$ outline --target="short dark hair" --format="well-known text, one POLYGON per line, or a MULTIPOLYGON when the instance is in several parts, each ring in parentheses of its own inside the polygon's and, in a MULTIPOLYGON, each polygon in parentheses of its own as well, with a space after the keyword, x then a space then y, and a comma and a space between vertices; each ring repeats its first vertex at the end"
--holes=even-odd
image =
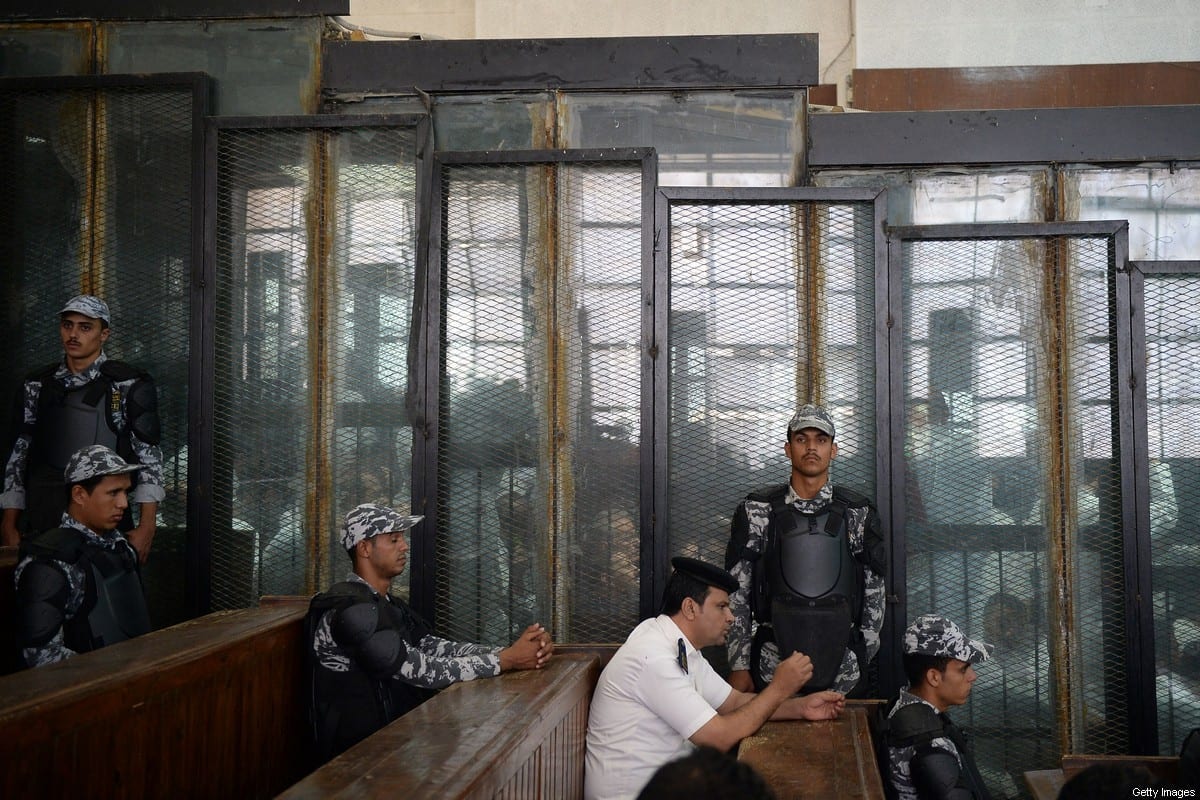
POLYGON ((73 487, 77 485, 83 487, 90 496, 96 487, 106 476, 101 475, 99 476, 93 476, 84 480, 65 485, 66 503, 70 506, 73 487))
POLYGON ((943 674, 952 659, 948 656, 934 656, 923 654, 909 653, 903 655, 903 667, 910 689, 924 684, 926 672, 930 669, 934 669, 943 674))
POLYGON ((701 746, 691 753, 661 766, 639 793, 638 800, 694 800, 699 797, 714 800, 775 800, 775 795, 760 774, 749 764, 709 746, 701 746))
POLYGON ((683 600, 689 597, 702 606, 711 587, 698 579, 680 571, 676 570, 672 574, 664 591, 662 603, 662 614, 672 615, 680 611, 683 600))

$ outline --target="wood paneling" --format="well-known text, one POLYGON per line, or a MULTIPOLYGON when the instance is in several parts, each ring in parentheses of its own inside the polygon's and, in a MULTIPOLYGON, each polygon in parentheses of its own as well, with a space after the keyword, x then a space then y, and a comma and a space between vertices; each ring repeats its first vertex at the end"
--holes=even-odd
POLYGON ((49 666, 4 677, 0 688, 0 797, 271 797, 305 772, 306 731, 302 698, 304 603, 219 612, 49 666))
POLYGON ((303 798, 436 798, 446 800, 471 799, 582 798, 587 711, 600 669, 599 658, 586 654, 558 654, 544 669, 508 673, 495 678, 455 684, 339 756, 280 795, 291 800, 303 798))
POLYGON ((830 798, 864 798, 868 800, 883 800, 885 795, 871 739, 870 719, 880 705, 875 701, 848 701, 842 715, 837 720, 816 722, 798 721, 778 721, 766 723, 761 730, 741 743, 738 758, 756 768, 780 799, 823 800, 830 798))

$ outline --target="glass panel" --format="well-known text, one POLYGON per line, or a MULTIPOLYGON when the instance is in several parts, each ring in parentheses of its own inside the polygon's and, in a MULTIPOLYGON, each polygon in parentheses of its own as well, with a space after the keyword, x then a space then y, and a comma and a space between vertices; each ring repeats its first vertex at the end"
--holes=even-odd
MULTIPOLYGON (((236 607, 254 603, 260 594, 304 594, 342 578, 351 568, 337 537, 341 516, 357 503, 378 502, 407 510, 412 439, 404 403, 415 259, 416 148, 413 130, 402 128, 362 128, 341 130, 228 130, 220 132, 218 175, 218 296, 214 442, 213 606, 236 607), (328 212, 317 198, 328 198, 328 212)), ((408 572, 394 579, 397 594, 407 594, 408 572)))
POLYGON ((57 331, 57 312, 68 298, 83 291, 100 295, 110 306, 114 325, 104 353, 148 371, 156 382, 162 428, 160 446, 165 456, 167 500, 159 506, 159 529, 143 577, 156 625, 172 624, 186 617, 185 542, 188 363, 188 279, 191 274, 193 98, 190 87, 129 88, 100 90, 0 90, 0 174, 5 175, 5 191, 0 201, 0 286, 4 299, 3 326, 12 349, 1 370, 6 398, 15 395, 26 372, 63 359, 57 331))
POLYGON ((1194 310, 1200 298, 1200 274, 1146 276, 1144 295, 1147 355, 1147 390, 1150 473, 1150 521, 1157 671, 1156 686, 1158 712, 1159 752, 1163 755, 1176 755, 1187 732, 1200 725, 1200 595, 1195 590, 1195 577, 1200 566, 1200 552, 1194 522, 1200 518, 1200 442, 1195 433, 1200 426, 1200 332, 1196 327, 1194 310))
POLYGON ((545 93, 530 93, 519 95, 441 95, 434 99, 433 116, 436 142, 440 150, 482 151, 487 150, 520 150, 552 147, 551 132, 554 126, 549 121, 554 111, 553 96, 545 93))
POLYGON ((887 188, 889 224, 897 225, 990 222, 1044 222, 1048 203, 1049 172, 1044 169, 1014 168, 1003 171, 898 170, 825 170, 813 173, 813 185, 825 187, 887 188))
POLYGON ((1129 259, 1134 260, 1200 260, 1200 227, 1194 223, 1200 211, 1200 167, 1141 166, 1104 169, 1074 169, 1065 171, 1067 198, 1065 218, 1069 220, 1129 220, 1129 259))
POLYGON ((0 77, 44 76, 49 75, 81 75, 89 73, 92 32, 91 23, 56 23, 52 25, 36 26, 27 23, 11 26, 0 26, 0 77))
POLYGON ((268 116, 310 113, 316 110, 320 44, 325 22, 321 17, 261 20, 146 21, 101 23, 100 32, 104 62, 101 70, 107 74, 204 72, 216 79, 212 114, 268 116))
POLYGON ((567 93, 562 97, 561 147, 655 147, 659 161, 659 185, 680 186, 796 186, 795 163, 803 147, 804 92, 692 91, 678 92, 567 93))
POLYGON ((821 400, 835 417, 839 450, 831 471, 833 481, 873 496, 875 472, 873 204, 795 203, 774 205, 674 203, 671 208, 670 407, 669 551, 723 564, 732 513, 747 492, 786 481, 790 468, 783 451, 787 422, 798 405, 810 399, 821 400))
POLYGON ((1109 398, 1113 396, 1108 360, 1109 323, 1106 314, 1092 314, 1081 299, 1099 294, 1108 309, 1109 244, 1107 240, 979 239, 905 242, 903 253, 904 309, 907 616, 938 612, 953 619, 972 635, 997 645, 993 660, 983 665, 962 718, 975 732, 981 770, 996 796, 1014 796, 1021 791, 1023 770, 1056 766, 1060 753, 1062 714, 1070 721, 1069 737, 1075 752, 1124 752, 1126 717, 1121 533, 1109 398), (1085 446, 1090 407, 1101 410, 1107 448, 1085 446), (1067 684, 1055 686, 1053 664, 1066 661, 1067 684), (1064 343, 1054 335, 1057 329, 1072 331, 1064 343), (1056 453, 1065 448, 1067 461, 1058 466, 1056 453), (1069 497, 1066 507, 1045 499, 1069 497))
POLYGON ((439 508, 437 601, 439 628, 452 638, 506 643, 530 622, 551 623, 558 642, 621 641, 638 620, 638 445, 640 440, 641 164, 454 165, 445 169, 443 180, 447 233, 445 239, 445 372, 439 465, 439 508))

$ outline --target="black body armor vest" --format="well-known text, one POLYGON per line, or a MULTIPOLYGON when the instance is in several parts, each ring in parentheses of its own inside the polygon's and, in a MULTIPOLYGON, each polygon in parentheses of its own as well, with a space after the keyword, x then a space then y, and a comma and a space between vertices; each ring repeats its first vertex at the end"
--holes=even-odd
POLYGON ((79 531, 69 528, 54 528, 23 544, 22 553, 38 558, 50 558, 82 568, 86 577, 84 601, 73 617, 63 623, 64 644, 75 652, 87 652, 144 634, 152 629, 135 556, 130 548, 108 549, 95 544, 79 531))
POLYGON ((790 507, 772 512, 770 552, 766 567, 770 598, 770 617, 781 659, 798 650, 809 656, 813 664, 813 674, 803 691, 817 691, 830 688, 836 679, 845 650, 861 611, 860 568, 850 551, 844 507, 831 503, 823 512, 815 515, 801 513, 790 507))
POLYGON ((915 748, 912 764, 936 754, 945 754, 947 759, 933 769, 936 773, 948 769, 953 756, 943 750, 933 748, 931 742, 936 738, 946 738, 954 744, 962 764, 954 764, 957 774, 941 775, 938 784, 952 786, 954 796, 968 796, 975 800, 991 800, 990 794, 975 763, 972 749, 965 733, 946 714, 940 714, 924 703, 913 703, 900 709, 883 721, 881 734, 884 746, 880 753, 880 763, 885 775, 886 793, 890 799, 896 796, 890 773, 890 757, 886 748, 903 748, 911 746, 915 748))
POLYGON ((307 656, 310 662, 310 719, 317 757, 322 764, 435 695, 437 691, 414 686, 388 676, 381 679, 371 676, 352 657, 349 671, 337 672, 321 667, 315 660, 313 637, 322 616, 329 610, 341 611, 360 603, 376 603, 379 611, 377 631, 395 630, 407 646, 415 646, 430 630, 427 624, 403 603, 393 603, 377 595, 367 585, 348 581, 334 585, 328 592, 313 597, 306 621, 307 656))
MULTIPOLYGON (((26 528, 34 534, 59 525, 67 500, 63 478, 63 471, 72 454, 81 448, 96 444, 106 445, 131 464, 136 461, 128 433, 122 424, 120 391, 114 386, 113 375, 123 379, 140 375, 139 371, 121 362, 110 360, 101 365, 99 375, 88 384, 66 391, 54 376, 58 365, 52 365, 33 376, 41 382, 36 423, 32 431, 26 486, 26 528)), ((127 510, 118 528, 126 532, 133 527, 131 510, 127 510)))

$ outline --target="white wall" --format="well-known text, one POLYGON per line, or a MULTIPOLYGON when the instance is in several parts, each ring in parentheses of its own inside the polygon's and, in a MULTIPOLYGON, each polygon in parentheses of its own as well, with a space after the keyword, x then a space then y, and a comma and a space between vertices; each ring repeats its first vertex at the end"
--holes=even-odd
POLYGON ((1012 66, 1200 60, 1200 0, 950 0, 856 0, 857 68, 1012 66))

